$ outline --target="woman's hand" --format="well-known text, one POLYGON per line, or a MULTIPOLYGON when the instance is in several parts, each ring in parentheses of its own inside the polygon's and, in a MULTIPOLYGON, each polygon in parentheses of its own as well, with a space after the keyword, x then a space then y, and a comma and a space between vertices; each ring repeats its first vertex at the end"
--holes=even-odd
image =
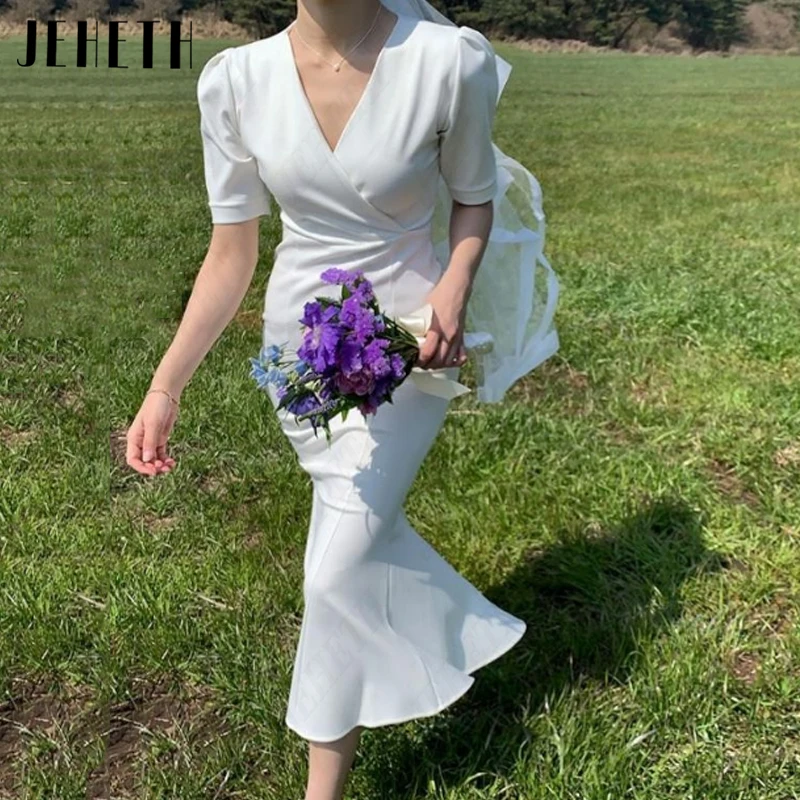
POLYGON ((453 200, 450 223, 450 256, 446 269, 426 299, 433 309, 431 326, 421 347, 417 366, 432 369, 463 366, 467 358, 463 342, 467 303, 472 290, 473 281, 487 244, 493 220, 493 200, 471 206, 453 200))
POLYGON ((463 337, 466 313, 467 289, 463 283, 451 282, 446 272, 426 298, 433 310, 431 324, 424 341, 421 346, 417 365, 427 369, 462 366, 468 358, 463 344, 463 337))
MULTIPOLYGON (((168 387, 177 398, 208 351, 232 318, 240 305, 252 279, 258 258, 259 218, 255 217, 244 222, 215 224, 207 254, 195 280, 192 292, 176 335, 150 381, 152 387, 168 387)), ((177 405, 165 394, 159 391, 147 394, 127 434, 126 463, 140 473, 147 475, 169 472, 176 462, 167 455, 166 444, 177 417, 177 405)))
POLYGON ((177 419, 178 407, 168 396, 159 392, 154 392, 146 395, 140 408, 127 433, 126 463, 139 473, 152 476, 170 471, 175 465, 175 460, 168 456, 166 447, 168 438, 177 419))

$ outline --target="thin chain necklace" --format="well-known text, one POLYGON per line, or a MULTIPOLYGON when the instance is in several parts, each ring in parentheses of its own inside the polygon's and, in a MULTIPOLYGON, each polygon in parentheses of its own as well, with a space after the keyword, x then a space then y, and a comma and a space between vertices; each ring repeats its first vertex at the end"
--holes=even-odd
POLYGON ((329 61, 306 41, 299 32, 297 28, 297 20, 293 21, 291 27, 294 27, 296 35, 306 46, 314 52, 324 61, 332 67, 336 72, 340 71, 341 66, 344 62, 349 54, 353 52, 370 34, 377 24, 378 18, 383 7, 379 2, 376 15, 370 28, 362 38, 352 47, 345 54, 336 64, 329 61))

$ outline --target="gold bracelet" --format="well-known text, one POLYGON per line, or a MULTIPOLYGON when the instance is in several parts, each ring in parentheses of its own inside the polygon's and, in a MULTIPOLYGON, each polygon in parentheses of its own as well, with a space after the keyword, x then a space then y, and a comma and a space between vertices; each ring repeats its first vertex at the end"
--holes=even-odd
POLYGON ((171 393, 164 389, 155 388, 151 388, 145 393, 148 395, 153 392, 165 394, 176 407, 179 406, 179 402, 171 393))

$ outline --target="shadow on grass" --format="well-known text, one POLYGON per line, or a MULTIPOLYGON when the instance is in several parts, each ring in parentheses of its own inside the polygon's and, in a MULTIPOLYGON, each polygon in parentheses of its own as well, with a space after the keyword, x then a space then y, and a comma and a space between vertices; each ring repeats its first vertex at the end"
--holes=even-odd
POLYGON ((546 703, 578 683, 610 675, 621 684, 637 670, 637 642, 656 637, 681 615, 680 587, 691 576, 725 568, 727 559, 706 549, 703 538, 704 521, 698 513, 679 498, 654 499, 609 530, 571 529, 563 531, 556 545, 532 550, 506 581, 483 592, 489 599, 528 622, 526 635, 510 652, 474 673, 476 681, 465 696, 440 715, 395 728, 372 732, 362 745, 358 784, 366 789, 366 796, 409 798, 424 790, 431 779, 444 786, 456 785, 479 772, 487 772, 486 781, 510 771, 520 748, 530 737, 522 725, 523 711, 536 714, 546 703))

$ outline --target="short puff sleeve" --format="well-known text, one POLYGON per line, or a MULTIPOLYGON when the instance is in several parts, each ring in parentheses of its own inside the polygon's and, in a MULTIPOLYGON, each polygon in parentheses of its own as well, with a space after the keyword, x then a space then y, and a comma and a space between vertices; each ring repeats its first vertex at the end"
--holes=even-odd
POLYGON ((270 194, 259 174, 256 159, 245 147, 241 139, 233 85, 235 66, 231 65, 233 48, 226 48, 209 59, 201 71, 197 84, 197 96, 201 117, 200 127, 202 140, 205 178, 208 200, 213 223, 237 223, 270 213, 270 194))
POLYGON ((486 37, 478 31, 468 26, 459 26, 455 62, 446 94, 448 103, 444 127, 440 132, 440 171, 454 200, 466 204, 481 204, 494 198, 497 186, 497 169, 492 140, 492 129, 498 100, 499 82, 493 47, 486 37))

